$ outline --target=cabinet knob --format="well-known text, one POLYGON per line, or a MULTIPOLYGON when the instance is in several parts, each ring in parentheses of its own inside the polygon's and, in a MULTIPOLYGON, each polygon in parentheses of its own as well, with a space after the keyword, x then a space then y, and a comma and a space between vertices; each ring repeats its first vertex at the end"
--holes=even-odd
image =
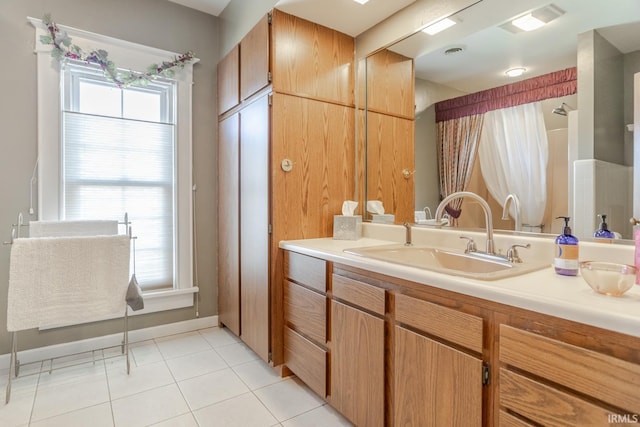
POLYGON ((415 172, 415 170, 413 171, 411 171, 406 168, 402 170, 402 174, 405 179, 409 179, 415 172))
POLYGON ((281 167, 284 172, 290 172, 293 168, 294 162, 289 159, 285 159, 287 158, 283 159, 281 163, 281 167))

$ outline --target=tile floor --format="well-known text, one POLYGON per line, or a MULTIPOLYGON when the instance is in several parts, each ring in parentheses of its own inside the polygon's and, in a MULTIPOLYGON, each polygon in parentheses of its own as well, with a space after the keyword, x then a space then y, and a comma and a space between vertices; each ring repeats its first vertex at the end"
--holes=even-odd
MULTIPOLYGON (((93 363, 88 355, 56 359, 53 371, 21 376, 13 381, 11 401, 7 404, 0 403, 0 426, 35 426, 77 427, 128 426, 199 427, 232 426, 246 427, 257 426, 310 427, 350 426, 348 422, 327 405, 295 377, 281 378, 232 334, 225 329, 211 328, 130 344, 131 372, 127 376, 125 357, 117 354, 118 349, 113 349, 113 357, 93 363)), ((6 370, 0 373, 0 394, 3 398, 7 374, 6 370)), ((24 365, 21 374, 41 370, 39 365, 24 365)))

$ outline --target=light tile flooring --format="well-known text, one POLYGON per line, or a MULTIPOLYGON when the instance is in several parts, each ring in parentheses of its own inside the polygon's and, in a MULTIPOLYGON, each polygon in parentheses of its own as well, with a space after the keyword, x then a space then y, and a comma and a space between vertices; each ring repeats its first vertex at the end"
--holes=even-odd
MULTIPOLYGON (((125 357, 119 355, 96 362, 80 363, 91 356, 82 355, 67 359, 54 359, 54 371, 21 376, 13 381, 11 401, 7 404, 0 403, 0 426, 43 426, 78 427, 127 426, 199 427, 230 426, 248 427, 255 426, 310 427, 350 426, 348 422, 327 405, 295 377, 281 378, 232 334, 225 329, 211 328, 194 332, 170 336, 132 344, 130 348, 131 371, 127 376, 125 357)), ((6 371, 0 375, 0 391, 4 391, 8 376, 6 371)), ((26 374, 28 369, 39 370, 41 366, 25 365, 21 374, 26 374)))

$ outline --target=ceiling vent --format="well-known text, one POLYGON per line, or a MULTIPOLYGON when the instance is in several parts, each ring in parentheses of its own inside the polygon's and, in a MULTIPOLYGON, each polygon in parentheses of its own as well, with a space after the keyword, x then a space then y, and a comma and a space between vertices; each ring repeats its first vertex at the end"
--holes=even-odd
POLYGON ((532 20, 536 20, 542 22, 543 24, 547 24, 565 13, 564 11, 554 4, 550 4, 548 5, 524 14, 522 14, 511 19, 507 22, 499 26, 501 28, 512 33, 518 33, 527 31, 513 24, 514 22, 529 15, 532 20))
POLYGON ((447 48, 444 52, 445 55, 453 55, 461 53, 464 51, 464 47, 460 46, 455 46, 453 47, 447 48))

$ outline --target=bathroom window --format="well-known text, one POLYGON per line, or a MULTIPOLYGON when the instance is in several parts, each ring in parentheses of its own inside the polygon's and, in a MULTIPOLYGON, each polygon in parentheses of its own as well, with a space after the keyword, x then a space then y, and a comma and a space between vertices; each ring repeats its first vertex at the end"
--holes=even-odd
MULTIPOLYGON (((38 220, 121 219, 127 211, 135 237, 136 276, 145 292, 145 313, 194 305, 193 263, 192 208, 193 198, 191 128, 192 65, 188 64, 171 79, 157 79, 144 86, 133 85, 121 88, 108 81, 100 69, 90 64, 71 61, 60 63, 51 59, 49 47, 37 42, 46 31, 40 20, 30 19, 36 30, 35 43, 37 58, 38 90, 38 220)), ((72 37, 75 44, 108 51, 110 59, 125 70, 145 70, 149 64, 158 63, 174 57, 173 53, 58 25, 72 37)))
POLYGON ((175 178, 174 174, 175 152, 175 82, 157 80, 143 87, 135 86, 120 88, 107 81, 100 68, 82 63, 67 62, 62 68, 63 96, 62 121, 62 144, 61 217, 68 220, 118 218, 126 211, 133 222, 133 230, 136 236, 136 276, 143 289, 173 288, 174 223, 173 219, 175 178))

